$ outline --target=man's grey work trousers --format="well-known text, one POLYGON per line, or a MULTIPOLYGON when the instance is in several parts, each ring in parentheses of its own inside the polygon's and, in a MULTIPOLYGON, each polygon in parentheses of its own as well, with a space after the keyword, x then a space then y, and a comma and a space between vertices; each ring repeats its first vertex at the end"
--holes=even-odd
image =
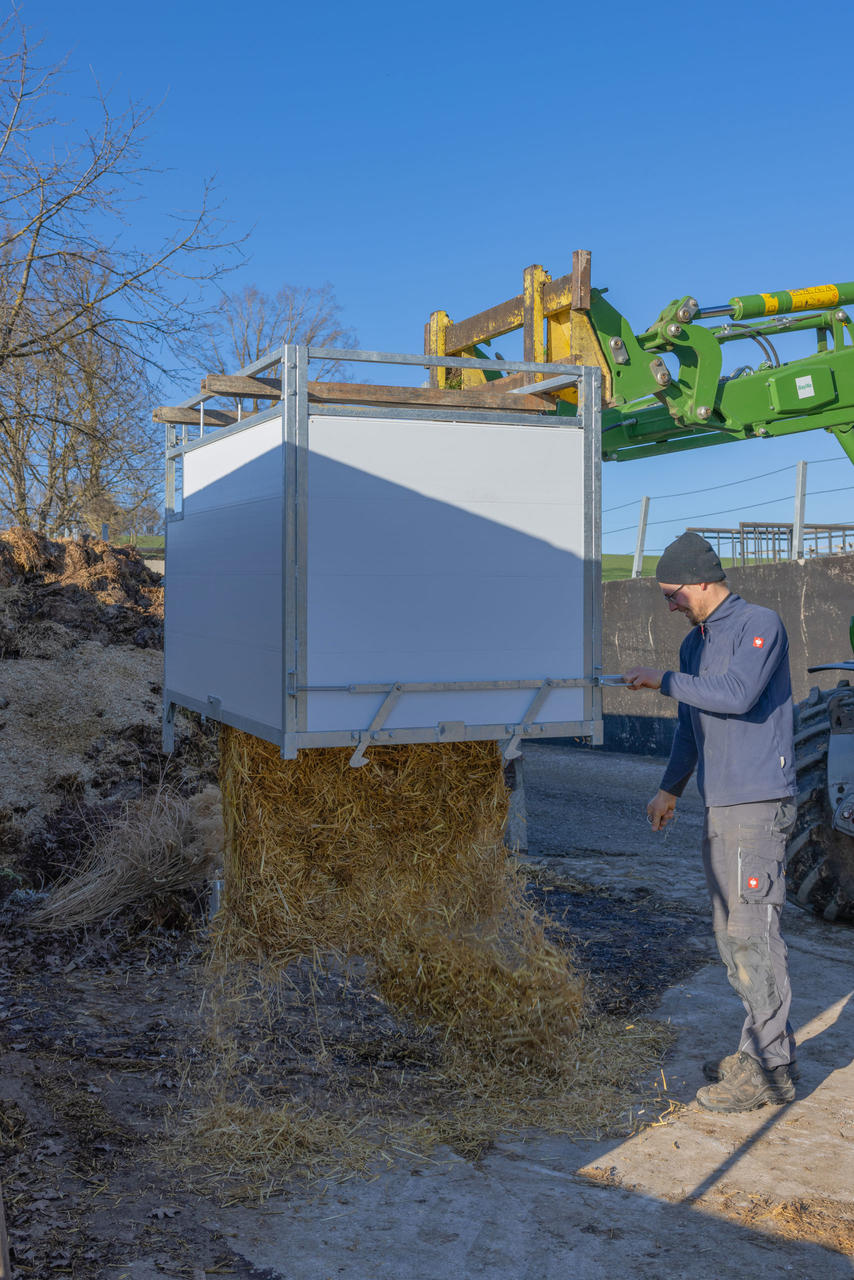
POLYGON ((711 897, 715 938, 730 983, 741 998, 747 1012, 739 1047, 768 1069, 791 1062, 795 1055, 795 1046, 788 1018, 791 1000, 786 947, 780 932, 780 917, 785 898, 784 864, 786 838, 796 819, 796 802, 789 798, 768 801, 707 808, 703 845, 704 868, 711 897))

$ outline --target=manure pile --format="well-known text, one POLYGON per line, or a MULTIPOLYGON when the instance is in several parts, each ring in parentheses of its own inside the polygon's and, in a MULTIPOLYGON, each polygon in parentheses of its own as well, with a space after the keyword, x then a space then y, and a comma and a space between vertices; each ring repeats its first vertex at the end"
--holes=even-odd
POLYGON ((140 648, 162 648, 163 626, 163 589, 159 575, 150 571, 134 547, 116 547, 97 539, 49 539, 30 530, 17 527, 0 533, 0 657, 53 658, 82 641, 93 640, 105 644, 132 644, 140 648))

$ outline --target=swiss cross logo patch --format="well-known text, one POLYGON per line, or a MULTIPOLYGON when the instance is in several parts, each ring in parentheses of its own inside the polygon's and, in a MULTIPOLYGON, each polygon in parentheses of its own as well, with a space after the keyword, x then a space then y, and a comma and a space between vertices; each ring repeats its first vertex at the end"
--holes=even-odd
POLYGON ((752 890, 758 889, 759 885, 758 877, 752 876, 748 880, 748 888, 752 890))
POLYGON ((760 649, 764 646, 764 637, 755 636, 753 639, 753 647, 760 649))

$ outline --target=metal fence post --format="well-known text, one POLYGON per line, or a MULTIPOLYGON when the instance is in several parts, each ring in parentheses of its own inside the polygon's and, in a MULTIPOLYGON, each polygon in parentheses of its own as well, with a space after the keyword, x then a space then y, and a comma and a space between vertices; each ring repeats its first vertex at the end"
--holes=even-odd
POLYGON ((798 559, 804 559, 804 528, 807 473, 807 463, 804 459, 797 463, 796 486, 791 558, 798 559))
POLYGON ((632 578, 638 578, 643 576, 643 562, 645 538, 650 500, 649 496, 642 496, 638 528, 637 540, 632 571, 632 578))

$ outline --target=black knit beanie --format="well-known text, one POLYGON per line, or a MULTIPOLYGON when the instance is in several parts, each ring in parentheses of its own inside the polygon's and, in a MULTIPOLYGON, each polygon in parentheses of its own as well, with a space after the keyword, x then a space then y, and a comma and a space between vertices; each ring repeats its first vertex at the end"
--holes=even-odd
POLYGON ((656 567, 656 578, 659 583, 688 585, 706 582, 716 582, 724 580, 726 576, 719 559, 710 543, 696 533, 686 532, 666 547, 656 567))

